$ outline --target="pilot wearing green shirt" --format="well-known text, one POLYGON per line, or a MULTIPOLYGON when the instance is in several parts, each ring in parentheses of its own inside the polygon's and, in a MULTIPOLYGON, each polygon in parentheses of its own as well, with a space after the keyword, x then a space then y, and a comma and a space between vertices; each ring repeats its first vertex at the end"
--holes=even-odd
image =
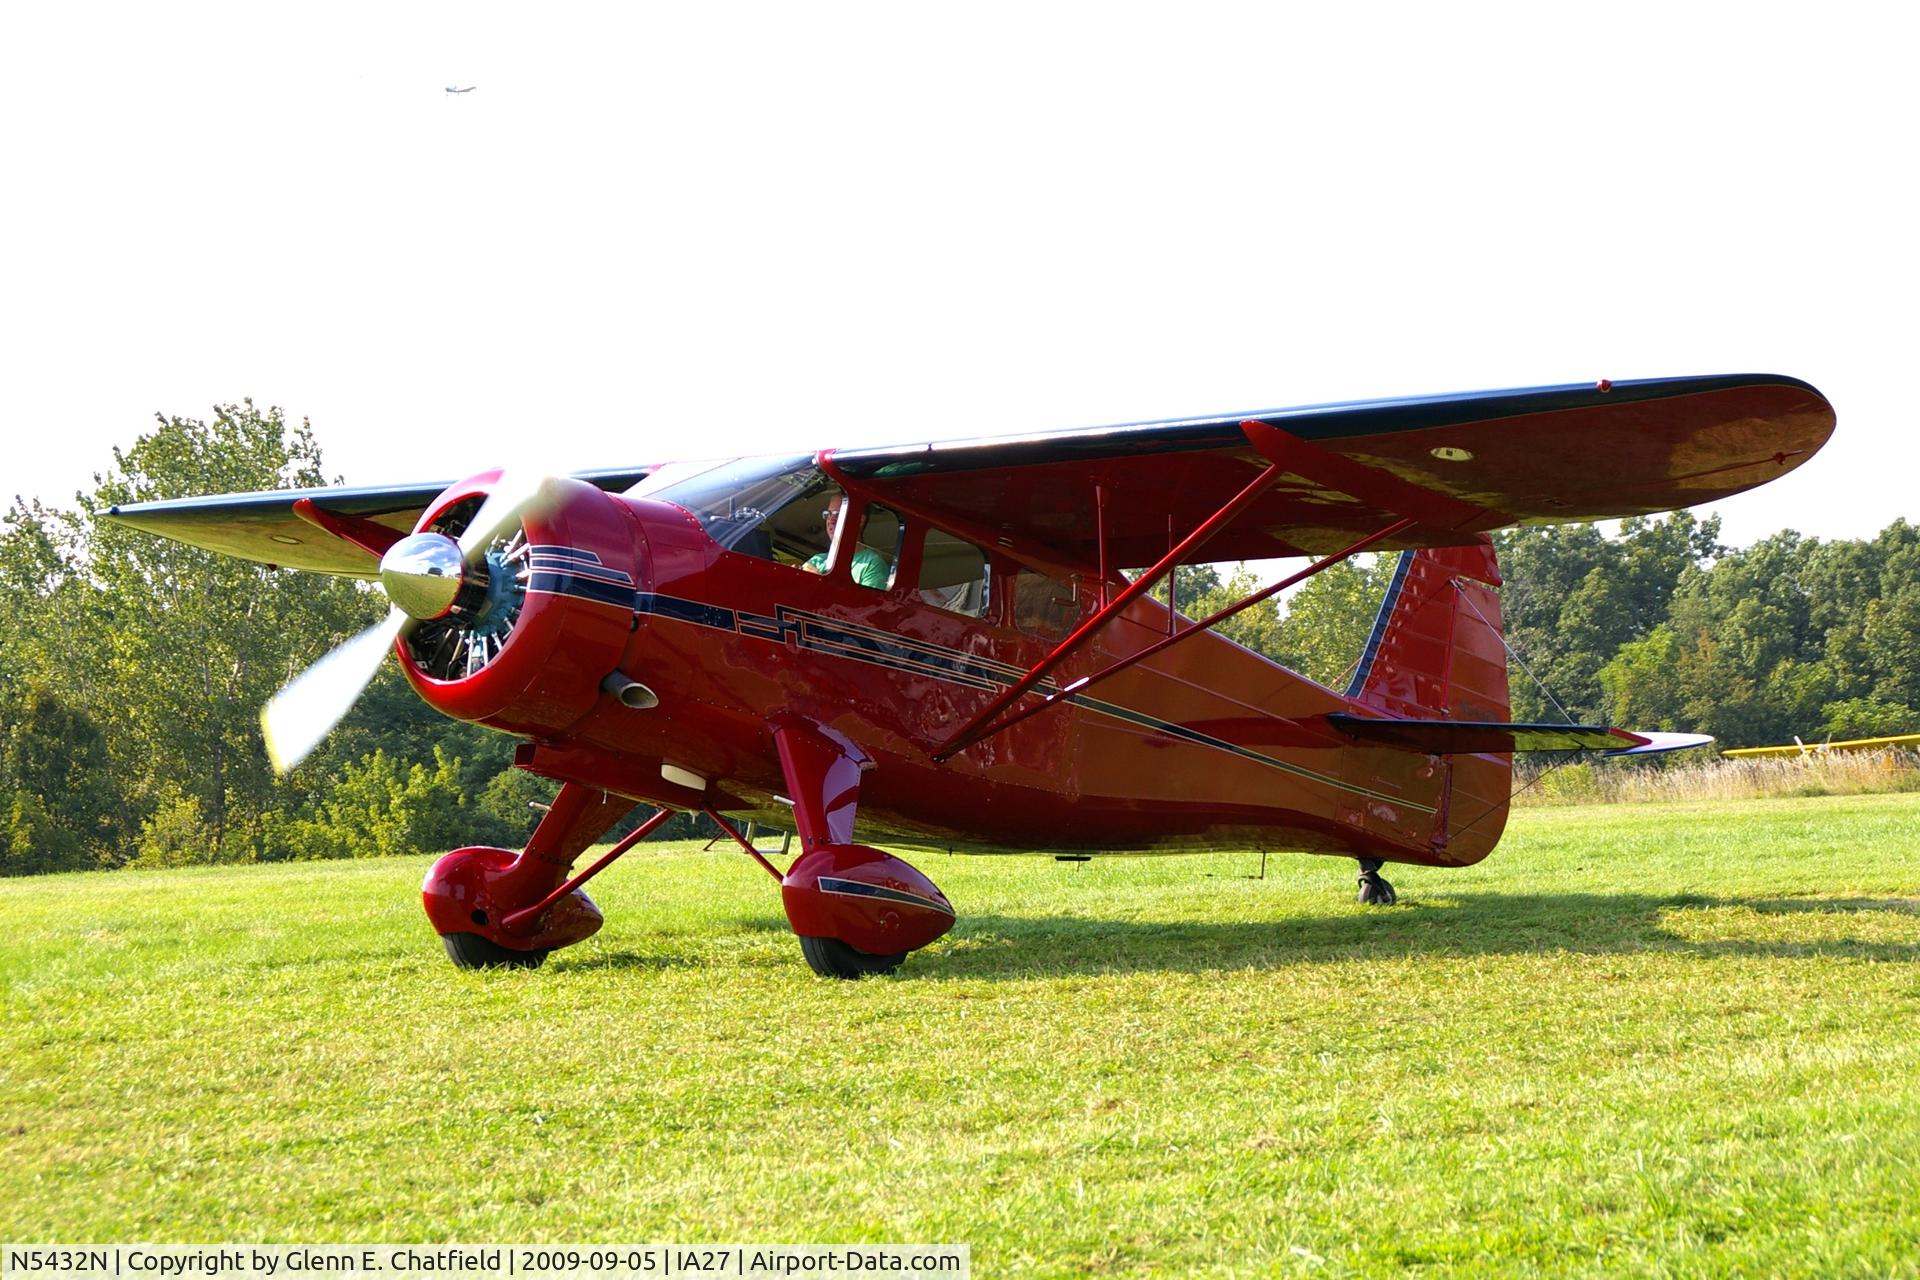
MULTIPOLYGON (((890 567, 886 558, 877 551, 864 545, 855 548, 851 568, 852 578, 857 585, 878 589, 886 589, 890 574, 890 567)), ((835 492, 828 498, 828 506, 822 513, 826 531, 831 538, 838 527, 845 494, 835 492)), ((810 558, 801 567, 810 572, 823 575, 827 570, 828 552, 822 552, 810 558)))

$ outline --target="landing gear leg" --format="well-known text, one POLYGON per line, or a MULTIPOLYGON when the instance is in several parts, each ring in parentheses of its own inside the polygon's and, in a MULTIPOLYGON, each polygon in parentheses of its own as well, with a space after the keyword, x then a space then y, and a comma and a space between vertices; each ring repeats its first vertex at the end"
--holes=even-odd
POLYGON ((1358 859, 1359 868, 1357 902, 1361 904, 1383 906, 1392 905, 1398 900, 1394 888, 1379 872, 1384 864, 1381 859, 1358 859))
POLYGON ((878 849, 852 843, 862 773, 873 763, 854 743, 826 726, 781 716, 771 724, 802 851, 782 875, 716 812, 707 813, 781 882, 783 905, 809 967, 822 977, 849 979, 894 972, 910 954, 946 933, 956 920, 953 906, 929 879, 905 861, 878 849))
MULTIPOLYGON (((603 917, 578 885, 623 850, 622 846, 569 883, 569 874, 575 858, 633 807, 633 801, 573 781, 565 784, 521 852, 476 846, 452 851, 434 863, 422 886, 422 903, 452 962, 462 969, 502 967, 529 968, 539 965, 551 950, 583 940, 599 929, 603 917)), ((665 820, 665 810, 639 829, 644 833, 665 820)))

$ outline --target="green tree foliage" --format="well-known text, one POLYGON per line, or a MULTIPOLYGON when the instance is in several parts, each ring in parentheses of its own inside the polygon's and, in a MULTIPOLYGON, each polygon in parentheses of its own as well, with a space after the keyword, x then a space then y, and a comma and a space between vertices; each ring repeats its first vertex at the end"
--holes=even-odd
POLYGON ((1725 747, 1920 731, 1920 642, 1920 536, 1901 520, 1870 541, 1821 542, 1787 531, 1682 572, 1673 591, 1665 621, 1641 640, 1624 645, 1599 673, 1606 708, 1617 722, 1657 728, 1695 729, 1715 734, 1725 747))
POLYGON ((52 819, 40 797, 29 789, 0 791, 0 873, 15 875, 74 869, 85 865, 86 849, 52 819))
MULTIPOLYGON (((0 824, 13 832, 0 847, 0 870, 54 870, 90 864, 90 856, 109 847, 115 830, 87 833, 55 812, 70 803, 65 790, 71 784, 85 785, 111 809, 118 795, 109 783, 111 768, 98 760, 99 725, 84 712, 84 695, 77 687, 68 647, 93 593, 76 569, 83 525, 75 516, 19 501, 0 519, 0 824), (67 775, 51 770, 68 750, 61 738, 70 731, 76 734, 75 754, 86 762, 67 775)), ((121 813, 118 831, 130 830, 121 813)))
POLYGON ((510 825, 481 812, 472 830, 444 820, 469 795, 482 794, 511 759, 511 739, 431 713, 390 665, 346 723, 288 780, 273 777, 260 744, 258 709, 288 678, 384 612, 384 601, 357 582, 255 566, 98 520, 115 504, 251 489, 310 487, 327 483, 311 428, 245 401, 217 407, 208 420, 163 416, 67 511, 17 501, 0 525, 0 872, 23 872, 124 864, 165 865, 420 847, 429 838, 458 843, 525 837, 527 809, 510 825), (319 805, 323 797, 368 795, 390 782, 398 798, 346 823, 336 839, 321 839, 307 824, 348 810, 319 805))
MULTIPOLYGON (((1265 585, 1245 564, 1235 564, 1223 581, 1221 564, 1182 565, 1175 569, 1178 608, 1185 617, 1198 621, 1235 604, 1265 585)), ((1265 601, 1243 610, 1217 626, 1218 633, 1256 652, 1276 659, 1280 646, 1280 617, 1273 601, 1265 601)), ((1164 604, 1168 597, 1164 582, 1151 593, 1164 604)))
POLYGON ((535 825, 540 811, 535 807, 550 804, 560 788, 558 783, 515 769, 503 768, 493 774, 477 792, 473 802, 477 815, 490 825, 490 833, 484 841, 471 838, 469 842, 495 843, 507 847, 517 847, 523 844, 535 825))
MULTIPOLYGON (((87 542, 84 577, 97 590, 80 644, 91 687, 88 703, 108 726, 116 753, 139 762, 132 801, 144 810, 177 796, 194 798, 215 857, 252 852, 265 815, 279 804, 258 731, 258 709, 288 678, 382 613, 385 604, 354 581, 271 569, 97 521, 87 542), (111 683, 111 696, 98 696, 101 683, 111 683)), ((262 412, 245 403, 218 407, 211 421, 168 417, 124 453, 81 505, 94 518, 112 505, 234 490, 315 486, 326 482, 309 427, 289 428, 278 409, 262 412)))
POLYGON ((94 864, 123 832, 115 810, 106 736, 88 715, 43 686, 31 688, 16 709, 0 716, 0 808, 11 831, 0 854, 9 873, 73 869, 94 864))
POLYGON ((1870 697, 1835 700, 1824 705, 1820 741, 1841 741, 1920 732, 1920 713, 1908 705, 1870 697))
MULTIPOLYGON (((1340 688, 1360 656, 1397 558, 1362 556, 1335 564, 1308 579, 1283 602, 1271 599, 1246 608, 1217 626, 1220 634, 1322 684, 1340 688)), ((1244 563, 1234 565, 1223 581, 1221 564, 1182 566, 1176 570, 1178 606, 1184 615, 1197 621, 1230 606, 1263 588, 1268 583, 1244 563)), ((1164 603, 1167 598, 1164 584, 1151 594, 1164 603)))
MULTIPOLYGON (((514 739, 434 713, 414 695, 392 663, 384 668, 351 714, 291 777, 274 778, 263 755, 258 710, 290 677, 384 612, 385 602, 361 583, 240 562, 98 520, 112 505, 211 493, 327 484, 312 430, 246 401, 219 407, 208 420, 162 416, 69 511, 19 501, 0 518, 0 875, 123 865, 176 866, 200 863, 433 852, 469 844, 521 845, 558 785, 511 769, 514 739)), ((690 836, 698 823, 684 816, 664 828, 664 835, 690 836)))
POLYGON ((34 673, 47 671, 49 654, 37 642, 56 613, 63 612, 82 591, 72 580, 77 557, 79 525, 70 515, 47 509, 43 504, 17 501, 0 519, 0 697, 18 701, 34 673))
POLYGON ((199 798, 195 795, 174 793, 162 797, 142 822, 131 865, 145 867, 172 867, 213 863, 220 860, 220 846, 209 831, 201 811, 199 798))
POLYGON ((270 859, 313 859, 421 854, 489 841, 495 831, 474 811, 461 776, 461 762, 435 746, 431 765, 398 761, 382 750, 346 766, 338 780, 320 794, 306 813, 270 825, 263 855, 270 859))
POLYGON ((1356 557, 1330 567, 1309 579, 1288 599, 1278 660, 1290 668, 1328 687, 1343 689, 1359 661, 1398 560, 1397 554, 1374 557, 1356 557))
POLYGON ((1562 719, 1541 685, 1575 718, 1603 718, 1607 698, 1598 673, 1624 645, 1645 637, 1667 617, 1670 600, 1684 572, 1720 552, 1718 517, 1701 521, 1685 511, 1655 519, 1635 518, 1622 521, 1618 537, 1611 537, 1598 525, 1523 526, 1494 535, 1505 585, 1500 596, 1507 639, 1533 676, 1516 667, 1510 681, 1514 719, 1548 721, 1562 719))

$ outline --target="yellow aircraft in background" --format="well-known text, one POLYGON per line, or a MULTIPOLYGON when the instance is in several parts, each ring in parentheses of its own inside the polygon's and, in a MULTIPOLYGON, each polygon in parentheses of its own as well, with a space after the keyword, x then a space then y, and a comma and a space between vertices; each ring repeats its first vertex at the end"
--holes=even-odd
POLYGON ((1875 750, 1900 747, 1920 749, 1920 734, 1908 734, 1809 744, 1796 737, 1792 745, 1730 749, 1720 752, 1724 757, 1745 758, 1822 754, 1837 751, 1875 750))

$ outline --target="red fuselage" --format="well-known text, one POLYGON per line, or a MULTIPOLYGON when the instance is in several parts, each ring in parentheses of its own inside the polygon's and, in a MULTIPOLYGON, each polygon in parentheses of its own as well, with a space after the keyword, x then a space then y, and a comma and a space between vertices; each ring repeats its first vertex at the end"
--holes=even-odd
MULTIPOLYGON (((1052 642, 1013 626, 1003 584, 1020 566, 996 556, 992 609, 980 619, 933 607, 911 589, 877 590, 720 547, 691 514, 668 502, 623 497, 575 483, 557 508, 527 523, 533 571, 524 618, 495 662, 465 680, 433 681, 401 654, 410 681, 438 709, 531 738, 520 759, 532 771, 654 803, 737 813, 782 828, 793 823, 767 709, 836 730, 873 759, 859 791, 858 830, 916 844, 981 852, 1139 852, 1239 848, 1292 849, 1440 865, 1470 864, 1490 852, 1504 825, 1510 766, 1503 755, 1440 757, 1354 744, 1324 725, 1326 714, 1368 709, 1213 633, 1198 635, 939 764, 931 756, 958 727, 1053 648, 1052 642), (616 668, 654 690, 658 706, 635 710, 599 689, 616 668)), ((1143 598, 1055 674, 1058 685, 1156 642, 1185 621, 1143 598)), ((1457 629, 1474 662, 1498 670, 1498 688, 1481 690, 1483 718, 1506 718, 1497 601, 1482 591, 1484 620, 1457 629)), ((1096 603, 1101 584, 1091 575, 1061 585, 1086 614, 1096 603)), ((437 511, 484 487, 448 489, 437 511)))

